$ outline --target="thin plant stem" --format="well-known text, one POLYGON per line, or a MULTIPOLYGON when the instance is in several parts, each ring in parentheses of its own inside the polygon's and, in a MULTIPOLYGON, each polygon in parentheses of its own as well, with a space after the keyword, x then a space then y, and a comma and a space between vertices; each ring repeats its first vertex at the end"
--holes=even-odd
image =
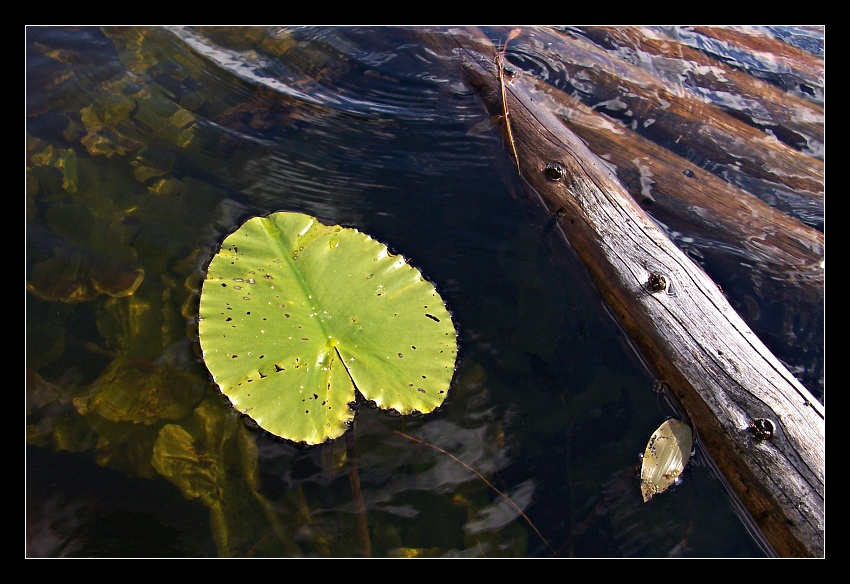
POLYGON ((351 471, 349 477, 356 514, 357 533, 361 544, 363 557, 372 558, 372 553, 371 544, 366 513, 366 508, 361 488, 358 467, 358 461, 356 455, 354 438, 352 431, 346 434, 346 446, 348 463, 351 467, 351 471))
POLYGON ((508 42, 520 34, 520 29, 513 29, 509 35, 502 49, 497 55, 495 60, 497 67, 497 72, 500 85, 504 124, 509 145, 515 161, 518 172, 521 174, 520 163, 512 132, 509 116, 505 83, 504 60, 508 42))
POLYGON ((524 512, 513 501, 510 497, 498 489, 491 483, 478 471, 447 451, 431 443, 421 440, 399 431, 391 430, 393 433, 412 441, 432 448, 451 458, 476 475, 490 488, 507 501, 510 506, 514 508, 549 549, 554 556, 558 554, 550 544, 524 512))

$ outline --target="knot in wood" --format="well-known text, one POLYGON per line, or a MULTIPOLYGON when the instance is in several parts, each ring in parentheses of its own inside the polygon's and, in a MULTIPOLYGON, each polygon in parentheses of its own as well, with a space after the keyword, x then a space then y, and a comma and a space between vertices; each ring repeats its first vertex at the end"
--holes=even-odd
POLYGON ((545 169, 545 174, 548 179, 552 181, 558 181, 563 180, 566 174, 566 171, 562 164, 556 162, 548 163, 545 169))
POLYGON ((750 425, 750 429, 758 440, 769 440, 774 434, 775 430, 775 426, 773 422, 766 418, 756 418, 751 421, 750 425))
POLYGON ((661 292, 667 289, 667 279, 663 275, 656 272, 651 272, 649 278, 647 282, 647 286, 651 292, 661 292))

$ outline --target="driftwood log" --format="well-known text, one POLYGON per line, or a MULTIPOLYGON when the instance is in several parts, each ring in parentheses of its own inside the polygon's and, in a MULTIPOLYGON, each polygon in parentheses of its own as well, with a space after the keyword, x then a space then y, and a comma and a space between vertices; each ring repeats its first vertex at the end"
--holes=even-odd
MULTIPOLYGON (((689 152, 715 162, 713 137, 724 127, 731 142, 733 132, 739 133, 737 153, 744 158, 758 161, 764 175, 794 174, 787 165, 792 156, 797 167, 821 168, 821 162, 814 156, 823 149, 822 107, 739 71, 729 70, 698 51, 668 41, 650 46, 663 57, 665 65, 677 72, 693 63, 717 73, 727 83, 719 85, 701 77, 698 82, 758 104, 751 107, 772 134, 796 138, 794 148, 775 138, 743 139, 754 134, 756 121, 749 126, 714 104, 698 102, 697 96, 670 90, 671 83, 633 65, 619 63, 609 76, 595 75, 605 86, 594 85, 592 96, 607 95, 630 111, 630 118, 618 123, 575 97, 544 82, 535 86, 548 97, 548 107, 599 156, 603 156, 639 205, 661 224, 676 244, 695 255, 709 276, 724 290, 736 310, 782 362, 802 359, 813 365, 800 379, 818 397, 823 396, 818 380, 817 355, 823 351, 824 234, 809 224, 823 226, 822 195, 800 190, 789 191, 779 209, 645 136, 649 127, 666 126, 664 143, 681 142, 672 137, 687 136, 689 152), (673 123, 666 107, 648 108, 641 99, 662 96, 679 105, 673 123), (750 270, 740 269, 742 251, 760 261, 750 270), (760 293, 758 303, 747 301, 752 291, 760 293), (625 85, 615 73, 628 76, 634 83, 625 85), (807 147, 813 155, 804 155, 795 148, 807 147), (684 236, 700 245, 682 243, 684 236), (678 61, 668 55, 682 55, 678 61), (778 154, 766 156, 761 151, 778 154)), ((536 53, 569 46, 561 42, 564 32, 536 29, 523 37, 523 50, 536 53)), ((609 45, 614 37, 625 46, 645 47, 653 38, 632 27, 611 27, 602 41, 609 45)), ((554 64, 578 61, 566 53, 554 64)))
MULTIPOLYGON (((438 35, 427 39, 434 49, 460 59, 467 81, 476 88, 490 115, 500 117, 508 155, 528 188, 529 199, 538 205, 562 239, 582 260, 610 310, 686 412, 701 444, 716 464, 774 552, 781 557, 823 557, 824 549, 825 418, 823 405, 779 361, 733 309, 718 286, 665 235, 634 199, 614 172, 554 112, 564 109, 564 99, 552 99, 552 89, 530 75, 509 75, 501 69, 496 47, 477 29, 454 30, 454 46, 446 46, 438 35)), ((798 186, 817 197, 822 196, 821 167, 816 163, 798 186)), ((821 238, 805 233, 821 246, 821 238)), ((806 232, 795 223, 793 231, 806 232)))
MULTIPOLYGON (((675 38, 661 38, 651 28, 606 26, 607 27, 584 27, 583 32, 597 44, 618 50, 628 47, 632 54, 639 52, 650 57, 633 58, 639 67, 656 57, 667 63, 674 61, 683 65, 669 67, 671 76, 685 76, 695 92, 721 102, 729 96, 758 96, 758 104, 750 110, 752 121, 775 134, 778 138, 794 146, 817 154, 822 150, 824 138, 822 98, 818 91, 818 70, 822 77, 823 66, 815 56, 775 40, 766 41, 763 36, 757 41, 740 33, 734 36, 735 46, 742 48, 752 44, 752 50, 762 51, 773 59, 778 55, 798 80, 796 92, 790 92, 750 74, 739 70, 675 38)), ((735 34, 723 27, 696 27, 693 31, 721 38, 735 34)))
MULTIPOLYGON (((644 131, 675 143, 682 153, 689 148, 725 165, 727 172, 781 185, 801 196, 823 201, 824 175, 823 162, 797 150, 789 148, 764 131, 730 115, 722 114, 718 108, 688 93, 676 93, 645 70, 622 59, 614 59, 599 47, 588 41, 564 34, 558 34, 537 28, 534 32, 538 40, 535 52, 550 57, 549 63, 557 63, 564 75, 571 79, 579 79, 593 90, 597 101, 615 104, 609 107, 626 107, 632 120, 654 120, 644 131), (697 126, 694 120, 709 120, 713 123, 697 126), (656 115, 663 110, 664 116, 656 115)), ((493 33, 506 37, 511 29, 498 27, 493 33)), ((805 117, 804 112, 798 112, 798 117, 805 117)))

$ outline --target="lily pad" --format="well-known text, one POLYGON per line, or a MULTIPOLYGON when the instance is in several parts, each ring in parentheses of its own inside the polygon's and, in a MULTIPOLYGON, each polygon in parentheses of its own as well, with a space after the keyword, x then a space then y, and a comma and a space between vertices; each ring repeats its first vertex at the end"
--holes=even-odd
POLYGON ((432 412, 444 402, 454 373, 457 351, 457 335, 450 313, 433 285, 416 269, 381 243, 355 229, 323 224, 313 217, 299 213, 281 212, 250 219, 225 239, 209 266, 200 298, 199 336, 204 360, 216 383, 238 411, 247 415, 268 432, 293 441, 316 444, 341 436, 353 421, 356 390, 379 407, 403 414, 432 412))
POLYGON ((663 492, 678 481, 689 459, 692 448, 692 431, 688 425, 678 420, 672 418, 665 421, 652 435, 646 447, 643 457, 641 472, 641 492, 645 503, 655 495, 663 492))

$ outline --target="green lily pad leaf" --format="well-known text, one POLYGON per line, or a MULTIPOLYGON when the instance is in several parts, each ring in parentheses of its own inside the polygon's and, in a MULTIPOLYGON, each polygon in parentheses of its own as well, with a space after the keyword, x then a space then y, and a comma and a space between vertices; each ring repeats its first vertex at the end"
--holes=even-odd
POLYGON ((688 425, 678 420, 672 418, 665 421, 652 435, 646 447, 643 457, 641 472, 641 491, 644 503, 648 501, 656 494, 663 492, 678 480, 689 459, 692 448, 692 431, 688 425))
POLYGON ((310 215, 282 212, 250 219, 225 239, 210 264, 201 290, 199 336, 204 360, 216 383, 235 407, 273 435, 314 445, 343 435, 354 418, 355 389, 379 407, 403 414, 431 412, 444 402, 454 373, 458 339, 452 318, 435 287, 402 257, 391 253, 385 245, 354 229, 324 225, 310 215))

